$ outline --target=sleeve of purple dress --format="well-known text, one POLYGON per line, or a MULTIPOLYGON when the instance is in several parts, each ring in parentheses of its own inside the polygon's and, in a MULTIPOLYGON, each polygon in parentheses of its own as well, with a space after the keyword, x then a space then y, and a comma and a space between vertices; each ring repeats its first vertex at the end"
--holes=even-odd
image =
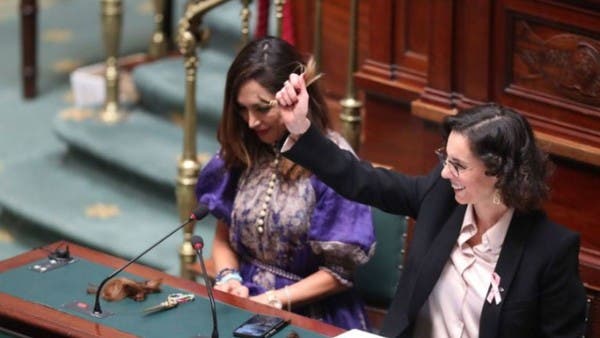
POLYGON ((235 172, 226 169, 223 161, 217 153, 204 167, 199 176, 195 191, 198 202, 206 205, 210 210, 212 215, 228 224, 231 224, 231 213, 236 190, 237 181, 239 177, 235 172))
POLYGON ((347 200, 336 193, 330 188, 313 176, 311 180, 316 196, 316 202, 311 221, 311 226, 309 232, 309 239, 312 250, 323 257, 323 264, 321 268, 334 274, 343 284, 352 285, 353 272, 358 265, 366 263, 374 252, 375 244, 375 237, 371 211, 368 206, 347 200))

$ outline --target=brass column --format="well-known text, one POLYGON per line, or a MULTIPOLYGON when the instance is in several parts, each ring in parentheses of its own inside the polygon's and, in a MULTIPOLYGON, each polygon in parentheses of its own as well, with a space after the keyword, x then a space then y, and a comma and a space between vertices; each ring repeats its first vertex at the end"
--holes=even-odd
POLYGON ((106 64, 105 76, 106 94, 104 106, 99 116, 101 120, 107 123, 114 123, 119 121, 124 117, 124 113, 119 109, 119 80, 118 57, 122 20, 122 5, 121 0, 101 0, 102 10, 101 16, 103 35, 103 39, 107 55, 106 64))
POLYGON ((166 8, 166 0, 153 0, 155 14, 154 15, 155 29, 151 38, 148 55, 152 58, 159 58, 165 56, 167 52, 168 46, 165 34, 163 30, 164 20, 164 15, 166 8))
POLYGON ((276 17, 276 21, 277 25, 276 26, 276 33, 277 37, 281 37, 282 36, 283 24, 282 25, 283 17, 283 7, 285 3, 285 0, 275 0, 276 17))
POLYGON ((241 22, 242 46, 245 46, 250 40, 250 35, 249 22, 251 13, 249 7, 251 0, 242 0, 242 3, 243 7, 240 14, 241 22))
POLYGON ((358 0, 351 0, 350 27, 350 35, 348 55, 348 68, 346 88, 346 97, 339 102, 343 109, 339 119, 342 121, 342 134, 357 153, 359 151, 361 131, 361 113, 362 103, 356 97, 356 93, 353 76, 357 66, 357 30, 358 8, 358 0))
MULTIPOLYGON (((178 172, 176 182, 176 199, 179 216, 182 222, 186 221, 191 213, 195 208, 197 203, 195 193, 195 189, 201 165, 197 158, 196 141, 196 126, 197 122, 196 105, 196 79, 199 60, 196 50, 202 41, 198 40, 207 37, 203 35, 199 37, 195 34, 204 14, 229 0, 205 0, 201 1, 189 1, 183 16, 178 23, 177 42, 180 53, 184 56, 185 78, 185 92, 183 138, 183 151, 178 163, 178 172)), ((196 262, 196 255, 191 243, 195 222, 193 222, 184 227, 184 238, 179 250, 180 262, 180 275, 184 278, 194 280, 196 276, 190 266, 196 262)))
MULTIPOLYGON (((196 92, 195 87, 196 74, 198 62, 198 58, 196 54, 196 42, 194 36, 189 31, 179 32, 178 40, 180 51, 184 55, 185 78, 184 128, 183 133, 184 138, 183 151, 178 163, 178 172, 176 184, 176 199, 180 220, 186 220, 196 205, 196 200, 194 192, 200 167, 200 164, 197 159, 196 142, 196 119, 195 96, 196 92)), ((196 261, 196 255, 191 243, 195 221, 184 227, 184 239, 179 251, 181 265, 180 268, 180 276, 187 279, 196 279, 189 267, 196 261)))
POLYGON ((313 54, 317 67, 321 68, 320 67, 321 56, 321 52, 322 22, 321 24, 322 18, 322 0, 315 0, 315 17, 314 24, 313 47, 313 54))

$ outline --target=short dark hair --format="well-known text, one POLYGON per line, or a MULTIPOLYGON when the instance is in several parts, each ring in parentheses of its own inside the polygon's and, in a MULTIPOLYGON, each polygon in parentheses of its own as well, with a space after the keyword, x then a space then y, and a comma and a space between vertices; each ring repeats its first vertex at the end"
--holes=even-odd
POLYGON ((538 209, 549 194, 547 180, 551 172, 551 167, 547 154, 538 147, 531 127, 525 117, 511 109, 495 104, 486 104, 466 109, 455 115, 446 117, 442 125, 444 142, 452 131, 459 133, 469 140, 471 150, 484 164, 486 168, 486 175, 498 177, 496 187, 500 192, 504 204, 519 210, 528 211, 538 209))
MULTIPOLYGON (((291 73, 301 74, 308 61, 290 44, 282 39, 268 36, 250 42, 239 52, 228 70, 224 95, 223 114, 219 127, 217 136, 221 146, 221 155, 225 163, 226 167, 244 169, 250 166, 265 152, 272 152, 271 146, 262 143, 255 133, 250 130, 247 123, 239 113, 237 98, 241 86, 250 80, 254 80, 274 94, 281 89, 291 73)), ((318 82, 318 81, 307 88, 309 96, 309 117, 311 124, 323 132, 331 126, 327 107, 318 82)))

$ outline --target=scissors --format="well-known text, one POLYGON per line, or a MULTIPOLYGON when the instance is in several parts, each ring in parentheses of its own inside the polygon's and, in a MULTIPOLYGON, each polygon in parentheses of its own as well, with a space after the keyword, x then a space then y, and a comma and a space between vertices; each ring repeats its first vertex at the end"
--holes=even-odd
POLYGON ((144 309, 143 312, 147 314, 153 313, 173 308, 177 306, 181 303, 184 303, 192 301, 196 298, 194 294, 178 293, 172 293, 167 296, 167 300, 160 303, 160 304, 150 307, 144 309))

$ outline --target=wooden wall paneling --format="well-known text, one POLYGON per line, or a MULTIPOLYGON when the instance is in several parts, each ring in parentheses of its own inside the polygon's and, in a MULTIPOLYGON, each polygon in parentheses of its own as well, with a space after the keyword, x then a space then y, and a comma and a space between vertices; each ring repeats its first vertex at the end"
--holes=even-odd
POLYGON ((395 14, 398 19, 402 18, 398 25, 396 25, 398 41, 396 53, 397 57, 397 62, 401 67, 407 71, 412 70, 415 74, 419 74, 426 81, 427 69, 427 62, 429 47, 429 41, 425 37, 429 36, 431 19, 431 2, 427 1, 409 0, 399 1, 395 14))
POLYGON ((429 1, 415 0, 406 0, 402 1, 398 1, 395 10, 395 36, 394 55, 393 59, 394 63, 394 78, 400 87, 405 86, 411 88, 418 88, 418 91, 414 91, 410 97, 411 101, 417 98, 413 94, 420 94, 427 81, 428 54, 429 50, 429 40, 423 37, 429 36, 431 20, 430 13, 431 4, 429 1))
POLYGON ((441 132, 438 125, 415 116, 410 113, 410 105, 387 97, 374 95, 366 95, 365 104, 366 111, 364 125, 364 141, 361 145, 359 155, 372 162, 392 167, 405 173, 417 175, 426 173, 439 161, 433 152, 442 144, 441 132))
POLYGON ((454 59, 453 66, 454 70, 453 75, 454 80, 452 91, 457 93, 454 103, 457 108, 461 109, 490 101, 491 95, 491 62, 492 26, 492 4, 490 0, 458 0, 456 4, 455 27, 455 42, 453 47, 454 59))
MULTIPOLYGON (((346 79, 347 75, 348 53, 349 21, 349 1, 335 0, 333 1, 322 1, 322 40, 321 71, 326 74, 323 80, 327 95, 333 98, 340 99, 344 96, 346 79)), ((368 40, 369 2, 363 1, 359 1, 358 38, 358 64, 363 63, 368 45, 368 40)), ((305 52, 312 52, 312 45, 310 46, 299 46, 299 48, 308 48, 305 52)), ((303 34, 309 33, 307 29, 303 34)))
POLYGON ((496 49, 493 54, 499 55, 493 67, 504 71, 497 73, 494 82, 494 99, 502 104, 513 107, 527 116, 536 130, 538 137, 553 154, 600 166, 600 24, 600 11, 590 11, 587 7, 579 8, 573 5, 566 7, 563 2, 549 1, 534 6, 528 1, 499 1, 496 7, 496 49))
POLYGON ((298 49, 304 52, 313 53, 313 42, 315 19, 315 0, 307 0, 305 1, 293 1, 291 2, 294 19, 293 24, 294 22, 295 44, 298 49))
POLYGON ((412 113, 427 120, 437 121, 441 121, 442 116, 455 113, 453 91, 453 71, 454 55, 453 50, 455 39, 455 0, 449 0, 447 1, 431 1, 431 24, 429 37, 428 72, 427 83, 422 93, 418 99, 412 102, 412 113))
POLYGON ((582 237, 582 249, 600 252, 600 209, 598 205, 600 198, 600 169, 597 167, 557 157, 553 157, 556 168, 550 182, 552 190, 549 201, 545 204, 545 208, 550 218, 580 233, 582 237))
POLYGON ((426 83, 427 67, 428 41, 422 37, 427 36, 430 22, 429 1, 389 0, 384 0, 371 3, 370 14, 371 22, 376 23, 370 26, 370 41, 368 55, 356 75, 357 86, 366 92, 376 92, 380 95, 385 95, 405 102, 409 102, 417 98, 426 83))
POLYGON ((382 82, 387 82, 393 78, 393 55, 392 50, 395 38, 393 31, 394 25, 393 10, 395 2, 392 0, 381 0, 383 1, 372 2, 370 10, 370 22, 378 23, 369 27, 370 42, 368 55, 366 59, 361 65, 356 78, 358 88, 368 90, 368 86, 373 86, 377 92, 390 94, 386 86, 382 86, 378 79, 382 79, 382 82))

